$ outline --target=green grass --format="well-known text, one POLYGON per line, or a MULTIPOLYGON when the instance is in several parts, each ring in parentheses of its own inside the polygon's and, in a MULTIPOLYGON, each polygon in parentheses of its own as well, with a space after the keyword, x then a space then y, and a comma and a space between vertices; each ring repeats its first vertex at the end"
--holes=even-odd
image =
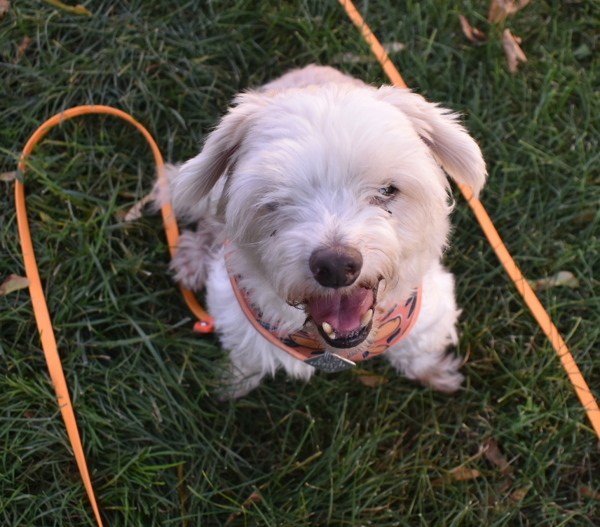
MULTIPOLYGON (((592 526, 600 523, 598 442, 553 351, 504 274, 465 203, 457 196, 454 243, 445 261, 458 276, 458 297, 462 308, 460 353, 469 357, 464 388, 452 397, 431 392, 395 375, 382 359, 363 366, 391 381, 376 388, 361 385, 355 372, 317 376, 307 385, 279 376, 240 401, 220 403, 213 398, 224 360, 215 338, 193 335, 188 310, 169 277, 166 244, 159 217, 151 214, 124 226, 117 217, 152 188, 152 156, 141 135, 115 118, 91 116, 70 121, 51 131, 33 157, 26 176, 29 214, 42 276, 90 467, 107 526, 259 525, 264 526, 592 526), (513 468, 509 474, 480 454, 480 448, 492 438, 513 468), (479 476, 458 482, 451 471, 462 466, 479 476)), ((551 288, 539 294, 571 347, 586 378, 598 397, 600 316, 599 284, 600 122, 600 5, 596 2, 535 1, 507 22, 530 59, 514 77, 507 70, 498 29, 485 23, 488 1, 428 2, 357 2, 379 39, 407 45, 392 56, 411 88, 464 113, 467 126, 483 147, 491 177, 482 198, 508 246, 529 279, 544 278, 565 269, 580 280, 579 288, 551 288), (457 16, 462 13, 491 37, 485 45, 473 46, 462 36, 457 16)), ((333 65, 376 85, 385 81, 383 73, 335 0, 284 1, 247 0, 152 2, 134 0, 127 2, 87 2, 93 17, 74 16, 43 2, 16 2, 0 22, 0 172, 12 171, 26 139, 39 124, 59 110, 80 104, 107 104, 130 112, 152 132, 168 161, 189 159, 237 91, 270 79, 290 68, 313 62, 333 65), (356 54, 363 62, 337 62, 344 52, 356 54), (25 36, 33 40, 22 54, 17 49, 25 36)), ((14 526, 90 526, 94 524, 49 381, 26 289, 0 298, 0 524, 14 526)), ((17 236, 12 184, 0 182, 0 278, 24 273, 17 236)))

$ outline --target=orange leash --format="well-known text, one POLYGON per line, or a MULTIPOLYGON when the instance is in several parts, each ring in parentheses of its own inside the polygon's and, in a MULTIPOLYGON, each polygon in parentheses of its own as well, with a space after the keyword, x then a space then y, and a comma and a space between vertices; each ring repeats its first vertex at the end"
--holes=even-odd
MULTIPOLYGON (((94 493, 78 428, 58 350, 51 320, 37 266, 27 215, 24 186, 20 181, 16 179, 15 186, 16 213, 26 273, 30 283, 29 287, 35 317, 49 371, 78 467, 98 524, 103 526, 101 517, 94 493)), ((104 106, 80 106, 65 111, 49 119, 38 128, 26 143, 18 168, 23 175, 27 166, 27 158, 32 152, 35 146, 52 127, 68 119, 85 114, 108 114, 119 117, 134 125, 144 136, 150 145, 156 161, 159 184, 164 185, 168 184, 164 175, 164 165, 162 156, 155 141, 146 129, 129 115, 119 110, 104 106)), ((207 332, 211 331, 213 326, 212 319, 201 307, 192 293, 180 286, 187 304, 199 321, 196 326, 196 331, 207 332)), ((179 230, 169 202, 161 209, 171 257, 174 255, 179 237, 179 230)))
MULTIPOLYGON (((545 309, 526 280, 503 242, 486 210, 480 200, 474 197, 472 190, 467 186, 459 185, 460 190, 472 209, 484 233, 503 266, 543 331, 550 341, 560 360, 576 392, 599 439, 600 439, 600 409, 594 396, 587 384, 571 353, 545 309)), ((338 0, 352 21, 361 31, 366 41, 370 46, 373 53, 394 85, 403 88, 407 88, 406 84, 383 48, 354 5, 351 0, 338 0)))

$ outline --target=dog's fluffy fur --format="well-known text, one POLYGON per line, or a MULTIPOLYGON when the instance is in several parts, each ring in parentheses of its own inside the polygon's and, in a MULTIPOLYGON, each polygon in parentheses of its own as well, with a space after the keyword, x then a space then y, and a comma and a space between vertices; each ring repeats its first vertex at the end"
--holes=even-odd
POLYGON ((385 353, 395 368, 408 377, 445 392, 455 391, 462 381, 461 361, 447 350, 458 341, 455 325, 459 312, 455 303, 453 277, 439 263, 448 238, 451 203, 446 173, 456 181, 470 186, 477 196, 485 181, 486 171, 480 150, 452 113, 407 90, 386 86, 376 89, 328 67, 310 66, 291 72, 257 90, 240 94, 215 130, 208 137, 200 154, 171 172, 171 191, 176 215, 198 225, 195 231, 184 232, 173 265, 177 279, 192 290, 207 289, 207 304, 224 349, 229 350, 230 369, 225 382, 225 395, 239 398, 258 386, 264 376, 283 368, 293 377, 309 380, 315 369, 271 344, 250 325, 237 302, 229 280, 230 272, 240 277, 240 283, 264 317, 284 330, 307 329, 318 335, 326 349, 337 351, 336 340, 327 339, 319 326, 325 321, 340 325, 340 335, 350 334, 367 307, 374 310, 372 327, 352 351, 363 352, 376 337, 378 320, 394 304, 422 284, 422 310, 410 335, 385 353), (353 261, 351 278, 341 273, 340 283, 322 277, 322 266, 335 274, 340 260, 353 261))

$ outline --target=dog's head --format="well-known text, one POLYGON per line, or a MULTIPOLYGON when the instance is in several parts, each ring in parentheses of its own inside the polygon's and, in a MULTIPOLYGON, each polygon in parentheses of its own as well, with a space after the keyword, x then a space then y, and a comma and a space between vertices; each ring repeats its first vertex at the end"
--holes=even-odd
POLYGON ((376 337, 377 321, 394 301, 409 295, 444 249, 449 231, 448 216, 451 210, 446 173, 456 181, 470 186, 477 196, 485 181, 486 169, 479 147, 460 125, 453 114, 406 90, 387 87, 378 89, 347 84, 335 84, 273 93, 244 93, 207 140, 201 153, 182 166, 173 188, 174 210, 185 210, 207 195, 222 176, 226 178, 221 205, 226 231, 232 247, 231 270, 244 278, 247 289, 259 290, 256 301, 264 312, 282 313, 282 305, 289 304, 304 310, 307 325, 314 325, 327 347, 363 349, 376 337))

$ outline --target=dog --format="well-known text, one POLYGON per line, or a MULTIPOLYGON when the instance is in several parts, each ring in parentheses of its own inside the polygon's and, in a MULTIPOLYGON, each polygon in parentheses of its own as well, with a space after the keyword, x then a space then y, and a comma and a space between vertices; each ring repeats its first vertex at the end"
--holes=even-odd
POLYGON ((197 227, 183 232, 172 265, 176 279, 193 291, 206 290, 206 302, 223 348, 229 352, 229 368, 224 380, 223 395, 234 398, 244 396, 259 385, 264 378, 283 368, 290 376, 307 381, 317 369, 337 371, 354 366, 356 362, 382 353, 403 376, 448 394, 458 389, 464 379, 459 370, 463 362, 451 351, 458 343, 454 278, 440 263, 450 232, 449 215, 453 207, 447 176, 472 188, 477 197, 488 176, 480 148, 462 127, 455 114, 406 89, 387 86, 375 88, 329 67, 311 65, 288 73, 258 89, 238 95, 197 156, 170 171, 170 188, 175 216, 197 227))

